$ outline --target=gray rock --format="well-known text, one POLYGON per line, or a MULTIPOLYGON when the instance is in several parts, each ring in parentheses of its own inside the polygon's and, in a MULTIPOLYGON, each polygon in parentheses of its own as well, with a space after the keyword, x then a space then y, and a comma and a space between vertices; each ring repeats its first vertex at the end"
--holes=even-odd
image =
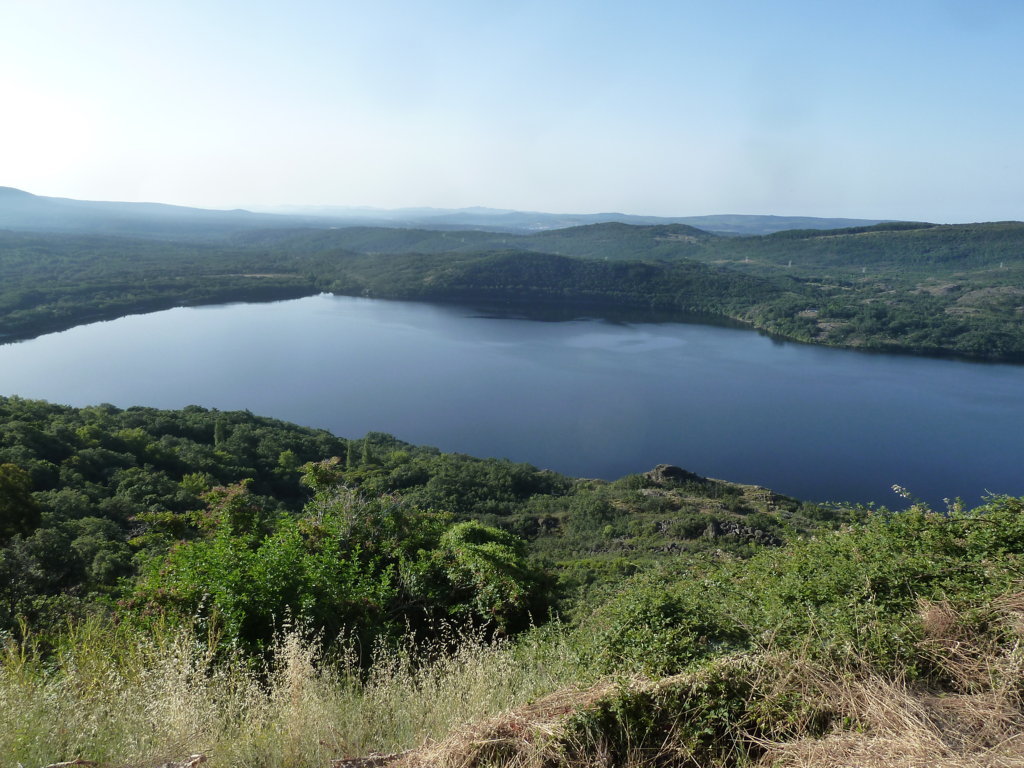
POLYGON ((645 473, 645 477, 660 485, 679 484, 686 482, 695 480, 699 481, 705 479, 698 475, 674 465, 664 464, 659 464, 653 469, 645 473))

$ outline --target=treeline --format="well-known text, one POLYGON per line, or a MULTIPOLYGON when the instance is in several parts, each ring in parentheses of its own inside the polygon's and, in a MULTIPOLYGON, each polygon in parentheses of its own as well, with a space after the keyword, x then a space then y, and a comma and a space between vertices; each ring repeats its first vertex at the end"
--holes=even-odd
POLYGON ((679 313, 702 313, 737 318, 753 305, 775 301, 800 288, 794 281, 746 275, 691 261, 657 262, 592 260, 536 253, 498 252, 452 258, 448 255, 351 256, 339 259, 323 270, 332 277, 327 286, 335 293, 406 299, 497 302, 525 306, 578 306, 671 311, 679 313))
POLYGON ((1024 239, 1024 222, 1001 222, 949 225, 909 222, 890 223, 832 230, 790 230, 761 236, 723 237, 680 224, 647 226, 607 223, 553 230, 526 235, 472 231, 466 232, 360 227, 325 230, 290 230, 246 233, 235 238, 240 245, 288 249, 289 253, 344 252, 368 254, 418 253, 423 254, 472 254, 488 251, 518 251, 611 260, 670 260, 683 258, 706 262, 751 262, 746 268, 758 265, 809 267, 818 273, 837 268, 859 269, 875 264, 892 268, 976 266, 1021 262, 1024 239))
POLYGON ((631 260, 649 260, 692 256, 722 238, 705 231, 679 224, 640 226, 618 223, 602 223, 549 230, 528 235, 482 231, 444 231, 424 229, 370 227, 352 227, 324 230, 257 231, 238 235, 235 239, 237 243, 272 248, 283 246, 294 252, 324 252, 341 251, 371 255, 378 254, 412 253, 429 255, 450 254, 469 255, 492 251, 515 251, 552 254, 594 259, 631 260))
POLYGON ((1020 247, 1024 241, 1024 222, 1004 222, 952 225, 940 225, 904 222, 834 230, 795 230, 754 237, 720 239, 709 243, 706 258, 720 257, 735 260, 750 259, 769 264, 806 267, 823 274, 829 269, 859 269, 866 266, 908 270, 930 268, 938 272, 949 269, 988 266, 998 266, 999 262, 1018 264, 1024 255, 1020 247))

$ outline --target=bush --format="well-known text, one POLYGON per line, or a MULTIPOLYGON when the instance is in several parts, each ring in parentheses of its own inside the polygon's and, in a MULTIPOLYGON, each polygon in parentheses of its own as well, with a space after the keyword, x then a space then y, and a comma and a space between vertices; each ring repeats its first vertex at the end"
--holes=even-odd
POLYGON ((977 510, 938 513, 916 506, 904 512, 864 511, 859 522, 842 531, 791 542, 787 547, 764 550, 748 560, 713 555, 679 566, 665 567, 629 580, 610 601, 584 620, 581 635, 609 670, 626 664, 659 674, 670 674, 722 653, 767 646, 805 650, 814 659, 838 659, 857 655, 884 669, 907 669, 911 674, 928 675, 933 669, 917 648, 922 632, 917 611, 919 600, 949 601, 956 607, 982 603, 1012 587, 1024 566, 1024 500, 999 496, 977 510))
POLYGON ((153 559, 127 605, 143 616, 168 615, 183 623, 196 617, 223 634, 224 641, 257 651, 265 651, 276 629, 291 617, 332 638, 344 630, 357 632, 366 644, 379 636, 395 637, 410 628, 426 631, 433 620, 457 618, 505 632, 526 627, 532 610, 540 617, 546 608, 549 580, 526 560, 524 541, 513 535, 472 521, 453 525, 448 515, 423 511, 387 496, 364 500, 335 485, 334 462, 310 466, 306 479, 316 492, 303 517, 271 516, 245 484, 208 493, 209 509, 194 516, 204 535, 195 540, 178 542, 164 557, 153 559))

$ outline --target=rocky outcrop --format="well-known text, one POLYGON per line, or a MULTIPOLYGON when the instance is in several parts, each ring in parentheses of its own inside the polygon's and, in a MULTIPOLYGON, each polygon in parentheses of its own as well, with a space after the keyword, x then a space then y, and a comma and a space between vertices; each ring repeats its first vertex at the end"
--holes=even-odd
POLYGON ((660 464, 643 475, 653 482, 659 485, 671 485, 694 481, 703 481, 705 478, 674 465, 664 464, 660 464))
POLYGON ((711 520, 703 534, 703 538, 712 539, 724 537, 734 537, 739 540, 764 546, 781 546, 784 542, 778 536, 771 532, 749 526, 735 520, 727 521, 711 520))

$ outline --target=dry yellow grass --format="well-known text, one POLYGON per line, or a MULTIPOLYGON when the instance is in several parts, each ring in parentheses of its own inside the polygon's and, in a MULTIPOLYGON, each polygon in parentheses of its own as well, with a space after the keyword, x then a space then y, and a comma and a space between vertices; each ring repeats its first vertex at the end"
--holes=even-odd
MULTIPOLYGON (((447 738, 408 752, 379 758, 375 764, 398 768, 588 768, 592 766, 738 766, 752 763, 790 768, 1024 768, 1024 655, 1016 639, 998 644, 991 635, 978 636, 948 603, 922 603, 919 610, 924 632, 921 648, 948 678, 942 690, 911 684, 901 678, 883 676, 851 659, 847 666, 823 666, 798 655, 770 652, 720 660, 720 665, 738 664, 751 679, 753 695, 765 701, 792 701, 794 693, 807 706, 803 715, 793 711, 791 721, 779 725, 786 738, 771 738, 771 727, 757 735, 739 728, 732 734, 736 746, 717 761, 698 761, 670 729, 665 732, 660 747, 613 758, 602 743, 574 744, 565 727, 567 720, 603 701, 632 692, 664 690, 692 684, 702 671, 657 680, 601 681, 586 689, 566 689, 514 710, 455 729, 447 738), (827 712, 833 725, 825 736, 815 734, 815 713, 827 712)), ((995 602, 991 610, 1011 633, 1024 627, 1024 593, 1014 593, 995 602)), ((680 726, 688 713, 679 712, 680 726)))
MULTIPOLYGON (((596 678, 575 654, 569 634, 556 631, 529 634, 517 644, 485 642, 479 637, 448 637, 441 649, 379 649, 369 670, 359 670, 350 656, 324 661, 319 645, 293 630, 280 639, 265 670, 222 658, 215 662, 208 648, 189 632, 163 632, 141 643, 137 636, 95 623, 81 627, 51 664, 43 664, 30 648, 7 643, 0 665, 0 753, 8 764, 36 768, 81 757, 110 768, 152 768, 202 752, 209 768, 245 766, 260 768, 485 768, 589 768, 593 766, 778 766, 788 768, 939 768, 1024 767, 1024 593, 1013 593, 993 602, 984 618, 985 632, 944 602, 921 603, 921 653, 940 674, 931 687, 879 673, 849 658, 844 665, 825 666, 799 654, 763 651, 724 658, 668 679, 596 678), (709 690, 701 684, 723 672, 744 677, 752 710, 781 718, 776 723, 750 718, 727 728, 715 757, 699 757, 687 740, 703 703, 668 712, 663 733, 645 732, 642 748, 630 751, 629 721, 621 724, 625 734, 596 733, 571 727, 577 716, 634 695, 709 690)), ((687 697, 651 695, 651 706, 676 706, 687 697)))
POLYGON ((1024 766, 1024 720, 1019 709, 997 694, 956 694, 941 696, 914 690, 898 682, 869 677, 861 680, 833 681, 822 687, 823 694, 832 697, 836 710, 855 723, 857 727, 839 730, 823 738, 799 740, 769 745, 760 765, 794 768, 824 768, 852 766, 863 768, 939 768, 1024 766))
MULTIPOLYGON (((1024 689, 1024 653, 1017 638, 1001 644, 972 632, 950 604, 922 602, 920 609, 924 637, 920 647, 948 677, 947 690, 937 691, 863 670, 858 672, 816 671, 818 690, 831 703, 844 727, 823 738, 768 744, 762 765, 792 768, 826 768, 852 766, 863 768, 991 768, 1024 766, 1024 708, 1021 696, 1024 689)), ((994 603, 993 612, 1014 635, 1024 626, 1024 593, 1010 594, 994 603)))
POLYGON ((358 670, 351 657, 324 662, 319 645, 295 630, 280 638, 267 669, 223 659, 214 662, 205 645, 189 632, 165 632, 144 641, 95 622, 75 630, 65 651, 45 665, 29 650, 8 642, 0 668, 0 764, 35 768, 80 758, 108 766, 153 767, 201 753, 208 757, 208 768, 247 766, 258 768, 312 768, 342 757, 403 750, 441 737, 468 721, 497 714, 585 675, 556 630, 516 645, 463 635, 452 654, 426 648, 430 663, 415 663, 416 650, 379 649, 369 670, 358 670))

